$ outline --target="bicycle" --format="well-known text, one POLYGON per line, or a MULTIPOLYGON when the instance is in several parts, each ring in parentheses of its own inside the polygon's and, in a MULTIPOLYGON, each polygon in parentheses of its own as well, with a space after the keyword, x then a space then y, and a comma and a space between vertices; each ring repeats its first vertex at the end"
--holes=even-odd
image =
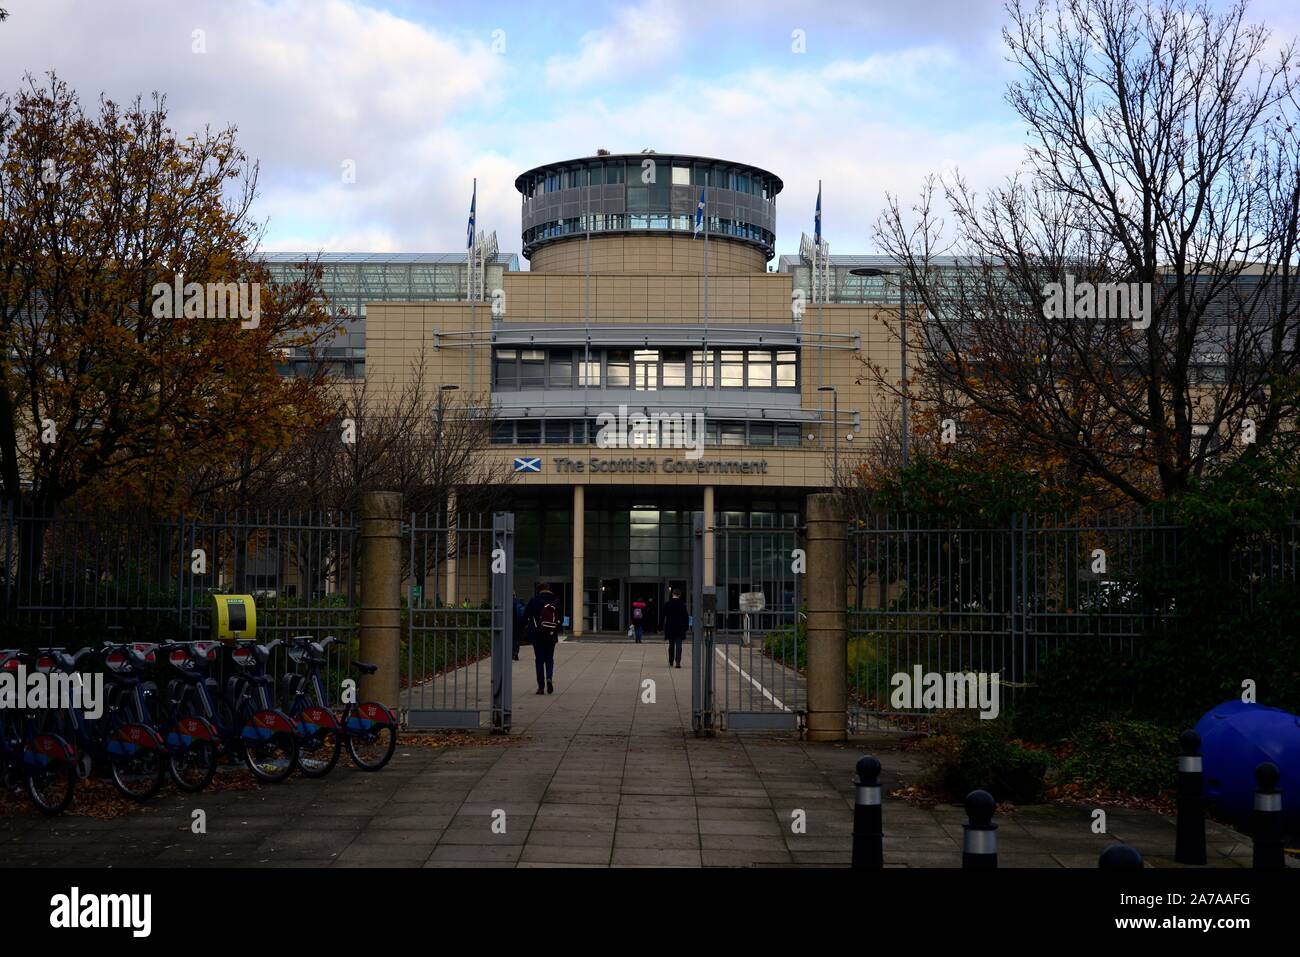
MULTIPOLYGON (((152 798, 161 787, 165 772, 166 746, 160 734, 151 725, 134 720, 120 693, 104 702, 104 713, 98 718, 89 718, 84 708, 68 703, 66 707, 51 712, 52 724, 51 730, 65 738, 74 748, 78 776, 83 779, 93 773, 95 763, 108 764, 110 781, 123 796, 142 802, 152 798)), ((45 675, 62 673, 80 677, 82 658, 100 655, 95 648, 87 647, 69 655, 63 648, 48 648, 36 657, 36 670, 45 675)))
MULTIPOLYGON (((187 681, 176 708, 179 715, 203 717, 214 728, 220 745, 219 756, 241 758, 255 777, 266 783, 280 783, 291 774, 297 761, 298 747, 297 729, 291 718, 273 707, 254 707, 249 686, 259 687, 261 704, 268 704, 265 688, 260 682, 247 682, 234 675, 228 680, 224 694, 216 694, 216 682, 207 675, 207 669, 217 658, 219 646, 214 642, 174 643, 160 645, 169 663, 187 681)), ((234 649, 231 656, 236 666, 245 669, 253 665, 260 654, 263 663, 279 640, 268 645, 234 649)))
MULTIPOLYGON (((63 813, 74 798, 78 776, 76 771, 74 749, 59 734, 38 731, 34 713, 29 711, 20 716, 13 710, 6 708, 0 711, 0 775, 6 788, 17 788, 20 782, 32 802, 44 815, 53 816, 63 813)), ((0 669, 15 674, 28 657, 15 650, 0 650, 0 669)))
MULTIPOLYGON (((364 771, 379 771, 392 759, 397 743, 397 719, 388 708, 377 702, 352 703, 347 702, 336 722, 342 729, 350 759, 357 768, 364 771)), ((332 636, 316 643, 309 635, 289 639, 289 655, 291 660, 307 669, 304 673, 290 672, 285 675, 286 709, 291 716, 302 715, 313 723, 323 712, 335 717, 334 708, 326 691, 319 671, 327 662, 326 648, 340 641, 332 636)), ((354 661, 350 664, 364 675, 377 673, 378 665, 354 661)), ((334 760, 337 761, 337 738, 336 734, 334 760)))
POLYGON ((155 663, 158 645, 150 643, 121 643, 105 641, 103 658, 115 689, 138 720, 160 728, 167 751, 167 773, 179 790, 190 793, 201 791, 211 783, 216 771, 218 743, 217 733, 209 721, 199 716, 179 714, 178 686, 183 690, 184 682, 176 678, 170 683, 165 697, 159 696, 155 683, 143 679, 143 674, 155 663))

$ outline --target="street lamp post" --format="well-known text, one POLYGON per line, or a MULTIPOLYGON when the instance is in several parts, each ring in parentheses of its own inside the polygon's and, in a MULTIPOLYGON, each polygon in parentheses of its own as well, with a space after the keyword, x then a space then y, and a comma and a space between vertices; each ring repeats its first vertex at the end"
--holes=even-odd
POLYGON ((832 427, 833 435, 833 482, 838 486, 839 471, 838 466, 838 394, 835 386, 820 386, 818 392, 831 392, 833 399, 832 427))
POLYGON ((901 352, 900 361, 900 384, 902 389, 901 404, 901 435, 902 463, 904 470, 908 467, 910 459, 909 410, 907 386, 908 365, 907 360, 907 327, 905 305, 905 280, 902 274, 873 267, 860 267, 850 270, 850 274, 866 277, 897 276, 899 285, 899 311, 901 352))

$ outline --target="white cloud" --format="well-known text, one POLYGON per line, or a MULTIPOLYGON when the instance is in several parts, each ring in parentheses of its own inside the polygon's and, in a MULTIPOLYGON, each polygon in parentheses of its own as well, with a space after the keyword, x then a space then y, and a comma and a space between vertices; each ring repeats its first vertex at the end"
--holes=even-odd
POLYGON ((577 53, 571 56, 554 56, 547 61, 546 70, 547 82, 555 87, 573 88, 597 82, 614 74, 624 78, 634 71, 662 65, 673 60, 682 47, 684 20, 674 4, 665 0, 648 0, 639 6, 623 8, 617 12, 610 27, 590 31, 582 36, 577 53))

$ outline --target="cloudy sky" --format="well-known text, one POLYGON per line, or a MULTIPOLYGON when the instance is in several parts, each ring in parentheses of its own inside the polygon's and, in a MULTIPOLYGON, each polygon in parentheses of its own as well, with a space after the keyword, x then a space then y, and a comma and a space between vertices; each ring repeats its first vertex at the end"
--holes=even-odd
MULTIPOLYGON (((1010 73, 999 34, 1004 17, 999 0, 828 0, 820 3, 753 0, 675 0, 503 2, 406 0, 0 0, 11 16, 0 27, 0 89, 15 90, 25 74, 55 70, 88 98, 164 92, 178 132, 234 124, 245 149, 262 164, 257 217, 266 222, 268 250, 454 252, 462 247, 472 178, 479 178, 479 226, 496 230, 504 251, 519 250, 519 201, 512 179, 529 166, 596 152, 680 151, 746 161, 776 171, 787 184, 778 201, 778 249, 790 253, 811 224, 818 178, 824 182, 824 230, 835 252, 870 252, 872 227, 888 191, 911 197, 927 173, 958 168, 975 184, 994 183, 1015 169, 1022 155, 1023 131, 1002 98, 1010 73), (347 162, 355 166, 355 183, 343 181, 347 162)), ((1252 14, 1288 37, 1300 32, 1295 0, 1255 0, 1252 14)))

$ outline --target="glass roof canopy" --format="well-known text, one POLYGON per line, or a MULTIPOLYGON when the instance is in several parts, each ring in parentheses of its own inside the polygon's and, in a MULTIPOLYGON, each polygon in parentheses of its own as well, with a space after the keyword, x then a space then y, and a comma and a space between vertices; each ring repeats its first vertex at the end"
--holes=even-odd
MULTIPOLYGON (((260 256, 275 280, 288 282, 300 277, 303 263, 318 265, 321 270, 321 286, 332 312, 346 317, 339 333, 323 350, 326 360, 358 364, 364 362, 366 302, 462 301, 467 295, 467 264, 465 253, 265 252, 260 256)), ((519 270, 519 257, 515 254, 499 254, 487 264, 489 288, 500 281, 499 273, 519 270)))

